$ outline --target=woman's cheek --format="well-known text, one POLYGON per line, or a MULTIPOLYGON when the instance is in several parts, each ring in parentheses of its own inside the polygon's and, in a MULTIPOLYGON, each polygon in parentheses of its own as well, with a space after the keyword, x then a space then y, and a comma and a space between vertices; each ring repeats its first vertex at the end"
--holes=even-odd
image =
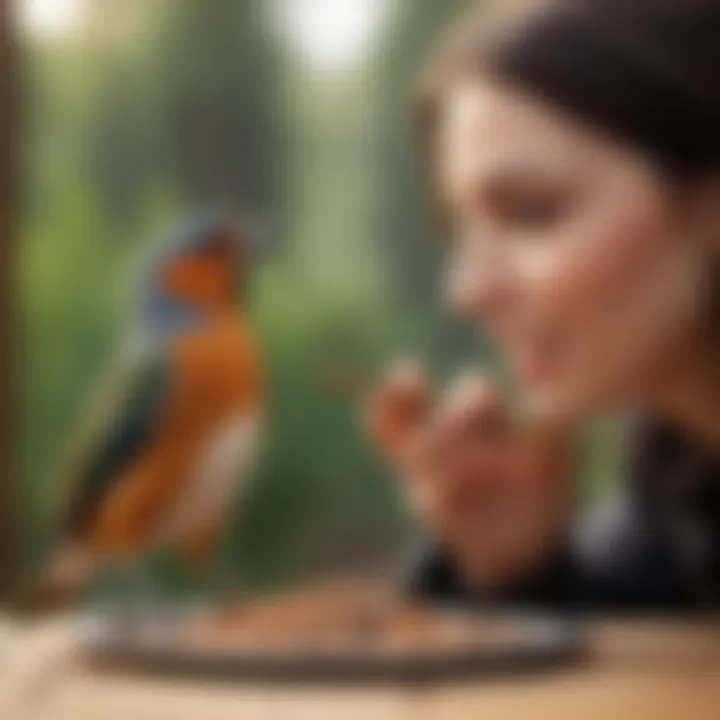
POLYGON ((677 243, 669 242, 667 228, 661 221, 662 216, 638 202, 634 207, 604 214, 574 228, 573 232, 537 247, 523 256, 521 266, 529 323, 541 338, 550 338, 553 356, 552 371, 547 373, 542 383, 530 388, 538 407, 549 412, 568 414, 586 412, 633 389, 629 387, 645 365, 652 361, 663 335, 667 333, 676 301, 668 299, 668 284, 677 272, 677 243))

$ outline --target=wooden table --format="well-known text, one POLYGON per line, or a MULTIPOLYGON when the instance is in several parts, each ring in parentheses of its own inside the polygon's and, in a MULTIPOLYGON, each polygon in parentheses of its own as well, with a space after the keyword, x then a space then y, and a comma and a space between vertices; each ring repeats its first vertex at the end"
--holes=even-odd
MULTIPOLYGON (((312 688, 160 681, 133 677, 91 673, 69 659, 66 640, 54 625, 32 629, 31 638, 22 643, 27 658, 41 644, 50 660, 24 692, 25 709, 22 713, 16 704, 0 710, 1 720, 22 720, 27 717, 42 720, 290 720, 460 720, 475 718, 498 720, 607 720, 720 720, 720 624, 678 625, 663 623, 620 624, 594 623, 587 628, 593 655, 583 664, 554 673, 501 679, 495 678, 426 688, 312 688)), ((7 662, 0 670, 9 678, 7 662)))

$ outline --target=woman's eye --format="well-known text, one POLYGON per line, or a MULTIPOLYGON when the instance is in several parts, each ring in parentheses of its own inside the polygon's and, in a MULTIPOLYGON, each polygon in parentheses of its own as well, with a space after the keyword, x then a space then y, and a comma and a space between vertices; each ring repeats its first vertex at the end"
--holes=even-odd
POLYGON ((564 193, 541 190, 523 190, 506 188, 497 191, 488 198, 490 208, 499 224, 515 229, 525 231, 539 231, 547 229, 561 220, 566 208, 566 197, 564 193))
POLYGON ((546 228, 559 221, 562 215, 563 208, 559 198, 555 197, 535 197, 533 198, 520 198, 509 202, 501 210, 501 218, 506 223, 521 229, 532 230, 538 230, 546 228))

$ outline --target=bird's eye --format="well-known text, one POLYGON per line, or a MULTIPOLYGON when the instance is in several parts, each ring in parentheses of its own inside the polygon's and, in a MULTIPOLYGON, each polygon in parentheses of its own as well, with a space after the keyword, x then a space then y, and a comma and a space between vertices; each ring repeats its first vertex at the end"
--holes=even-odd
POLYGON ((223 254, 227 251, 227 247, 223 244, 216 241, 206 244, 201 251, 201 255, 208 257, 215 257, 219 255, 223 254))
POLYGON ((225 233, 217 233, 201 245, 197 252, 200 257, 211 258, 225 257, 234 251, 234 244, 231 237, 225 233))

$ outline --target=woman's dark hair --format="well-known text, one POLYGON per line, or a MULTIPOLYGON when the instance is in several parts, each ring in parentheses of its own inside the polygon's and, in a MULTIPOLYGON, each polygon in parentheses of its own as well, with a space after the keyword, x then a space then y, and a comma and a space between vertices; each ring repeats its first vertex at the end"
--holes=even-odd
POLYGON ((698 175, 717 169, 720 164, 720 0, 499 0, 497 6, 474 11, 445 41, 424 75, 418 99, 419 129, 426 143, 431 140, 446 92, 457 80, 481 74, 540 98, 585 122, 639 148, 674 176, 698 175))

